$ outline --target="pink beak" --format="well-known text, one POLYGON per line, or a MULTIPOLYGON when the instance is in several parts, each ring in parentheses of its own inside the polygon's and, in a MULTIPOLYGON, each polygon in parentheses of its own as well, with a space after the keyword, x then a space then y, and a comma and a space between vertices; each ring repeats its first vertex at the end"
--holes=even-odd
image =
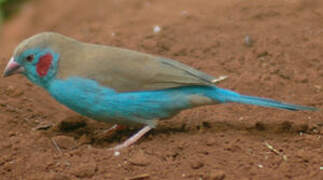
POLYGON ((12 56, 6 67, 4 71, 3 76, 4 77, 10 76, 10 75, 19 73, 24 72, 24 68, 14 60, 14 56, 13 58, 12 56))

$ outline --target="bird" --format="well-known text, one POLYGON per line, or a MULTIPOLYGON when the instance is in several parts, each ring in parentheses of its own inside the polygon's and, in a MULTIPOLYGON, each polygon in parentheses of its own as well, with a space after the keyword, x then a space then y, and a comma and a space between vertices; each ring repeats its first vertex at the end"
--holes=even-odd
POLYGON ((55 100, 82 115, 98 121, 111 123, 115 125, 110 129, 115 129, 121 126, 142 126, 140 130, 129 138, 111 149, 118 150, 132 145, 148 132, 157 126, 159 121, 169 118, 186 109, 207 105, 230 103, 238 103, 296 111, 303 110, 314 111, 318 108, 286 103, 267 98, 245 95, 219 87, 215 84, 226 77, 217 78, 179 62, 171 59, 127 49, 116 47, 82 42, 55 32, 42 32, 25 39, 17 46, 4 71, 3 76, 5 77, 15 74, 21 74, 28 78, 31 82, 41 87, 49 93, 55 100))

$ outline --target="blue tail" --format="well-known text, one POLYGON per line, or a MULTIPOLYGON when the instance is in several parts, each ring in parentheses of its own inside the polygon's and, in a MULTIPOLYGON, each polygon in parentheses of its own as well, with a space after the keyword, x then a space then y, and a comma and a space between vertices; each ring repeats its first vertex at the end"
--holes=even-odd
POLYGON ((229 90, 218 88, 216 88, 216 95, 212 97, 219 101, 224 103, 227 102, 233 102, 238 103, 255 105, 260 106, 284 109, 295 111, 302 110, 307 110, 314 111, 318 110, 317 108, 313 107, 309 107, 297 105, 289 104, 270 99, 257 97, 251 96, 242 95, 229 90))

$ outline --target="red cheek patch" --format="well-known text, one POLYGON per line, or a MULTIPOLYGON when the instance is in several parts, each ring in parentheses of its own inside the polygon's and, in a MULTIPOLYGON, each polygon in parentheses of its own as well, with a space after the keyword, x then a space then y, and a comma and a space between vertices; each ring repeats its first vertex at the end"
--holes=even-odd
POLYGON ((53 58, 53 56, 49 53, 46 54, 40 57, 38 62, 36 66, 36 70, 39 76, 41 77, 46 76, 51 65, 53 58))

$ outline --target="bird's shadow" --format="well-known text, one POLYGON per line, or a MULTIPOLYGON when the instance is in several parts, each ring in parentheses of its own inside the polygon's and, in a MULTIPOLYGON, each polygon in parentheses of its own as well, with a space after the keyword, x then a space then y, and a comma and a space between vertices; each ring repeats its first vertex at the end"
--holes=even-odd
MULTIPOLYGON (((251 124, 240 122, 242 121, 226 121, 206 122, 202 122, 198 124, 190 124, 174 122, 167 120, 169 121, 162 121, 159 126, 148 133, 149 135, 154 136, 164 135, 169 136, 182 133, 189 135, 195 135, 201 133, 211 133, 215 135, 223 133, 233 133, 237 134, 242 133, 245 135, 254 136, 284 135, 297 135, 301 132, 310 134, 317 133, 322 133, 317 128, 323 129, 323 127, 311 127, 307 124, 298 124, 288 121, 277 123, 267 123, 259 122, 251 124)), ((127 128, 110 133, 103 133, 112 125, 106 123, 94 121, 80 116, 73 116, 65 119, 53 127, 42 132, 51 137, 61 135, 70 136, 74 138, 80 145, 85 144, 90 144, 96 147, 103 148, 110 147, 112 143, 119 143, 130 137, 132 135, 136 133, 141 128, 127 128)))

